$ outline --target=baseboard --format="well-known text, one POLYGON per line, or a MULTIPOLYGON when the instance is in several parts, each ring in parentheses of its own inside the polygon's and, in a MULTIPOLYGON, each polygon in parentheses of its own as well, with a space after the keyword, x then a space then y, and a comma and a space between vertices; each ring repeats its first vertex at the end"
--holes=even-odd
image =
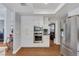
POLYGON ((21 47, 32 48, 49 48, 51 46, 48 47, 44 47, 46 46, 42 47, 38 47, 30 46, 32 47, 23 46, 21 47))
POLYGON ((60 43, 55 43, 56 45, 60 45, 60 43))
POLYGON ((43 47, 47 47, 47 48, 51 46, 39 46, 33 45, 35 46, 31 46, 27 45, 29 46, 20 46, 23 47, 31 48, 34 47, 32 48, 36 47, 34 48, 38 47, 36 48, 40 47, 39 48, 43 47))
POLYGON ((17 50, 13 51, 13 54, 16 54, 21 48, 20 46, 17 50))
POLYGON ((53 44, 60 45, 60 43, 58 42, 53 42, 55 43, 53 44))

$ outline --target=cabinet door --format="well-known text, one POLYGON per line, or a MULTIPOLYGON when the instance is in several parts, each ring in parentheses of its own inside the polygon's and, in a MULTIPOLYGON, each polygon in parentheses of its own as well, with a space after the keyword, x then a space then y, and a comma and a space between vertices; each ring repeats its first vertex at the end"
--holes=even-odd
POLYGON ((72 24, 71 29, 71 45, 70 45, 72 48, 73 52, 76 52, 77 50, 77 42, 78 38, 77 33, 77 20, 76 16, 73 16, 71 19, 71 26, 72 24))
MULTIPOLYGON (((66 19, 65 28, 65 34, 64 47, 67 49, 65 50, 66 52, 62 52, 67 55, 69 55, 67 54, 72 55, 76 55, 77 53, 76 54, 77 48, 77 28, 76 17, 73 17, 66 19), (68 51, 69 52, 67 52, 67 51, 68 51), (70 52, 71 51, 73 52, 70 52)), ((62 49, 64 50, 63 47, 62 49)))
POLYGON ((5 48, 0 48, 0 56, 4 56, 5 54, 5 48))
MULTIPOLYGON (((79 22, 79 16, 77 16, 77 31, 78 35, 76 36, 78 36, 77 45, 77 52, 78 50, 79 51, 79 22)), ((79 57, 79 52, 78 55, 79 57)))
POLYGON ((71 23, 70 19, 66 19, 66 21, 64 31, 64 37, 65 37, 63 41, 63 45, 64 44, 69 47, 70 47, 71 39, 71 23))

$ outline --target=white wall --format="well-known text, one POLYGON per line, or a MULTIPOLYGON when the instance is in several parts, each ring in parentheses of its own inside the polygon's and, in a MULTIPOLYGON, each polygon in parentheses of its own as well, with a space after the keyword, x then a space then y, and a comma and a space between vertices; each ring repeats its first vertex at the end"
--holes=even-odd
MULTIPOLYGON (((0 16, 1 14, 1 18, 0 19, 3 19, 4 21, 4 42, 5 44, 7 40, 9 36, 9 35, 11 32, 11 26, 13 26, 14 33, 12 34, 14 35, 13 42, 13 53, 16 53, 20 47, 20 37, 21 39, 20 33, 21 35, 20 31, 21 27, 20 29, 21 25, 20 20, 20 14, 19 16, 16 12, 15 14, 15 11, 8 8, 4 5, 2 5, 2 9, 4 6, 3 13, 1 12, 0 16)), ((0 6, 1 8, 1 4, 0 6)), ((0 11, 1 11, 1 10, 0 9, 0 11)))
POLYGON ((68 16, 72 16, 79 15, 79 7, 77 8, 76 8, 68 12, 68 16))
POLYGON ((54 43, 59 44, 60 44, 60 22, 58 21, 56 21, 56 32, 55 30, 56 34, 55 32, 56 36, 54 43))
POLYGON ((21 24, 20 15, 16 13, 15 12, 15 16, 14 27, 14 34, 13 47, 13 53, 15 54, 21 47, 20 43, 21 45, 21 24))
POLYGON ((59 45, 60 43, 60 18, 58 17, 54 17, 50 19, 50 23, 55 23, 55 36, 54 43, 59 45))
POLYGON ((9 36, 11 28, 10 29, 11 23, 11 12, 7 7, 6 10, 5 14, 6 16, 5 15, 4 26, 4 42, 5 44, 9 36))
POLYGON ((34 32, 34 26, 43 26, 43 16, 21 16, 21 46, 24 47, 48 47, 49 46, 48 42, 49 43, 48 39, 43 39, 43 43, 33 43, 34 39, 34 34, 33 36, 34 32))

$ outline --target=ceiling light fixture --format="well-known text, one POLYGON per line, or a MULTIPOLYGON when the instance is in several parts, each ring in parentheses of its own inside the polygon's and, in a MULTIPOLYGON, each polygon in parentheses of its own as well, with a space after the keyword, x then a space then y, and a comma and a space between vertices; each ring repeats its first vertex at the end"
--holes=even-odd
POLYGON ((44 3, 46 5, 49 3, 44 3))

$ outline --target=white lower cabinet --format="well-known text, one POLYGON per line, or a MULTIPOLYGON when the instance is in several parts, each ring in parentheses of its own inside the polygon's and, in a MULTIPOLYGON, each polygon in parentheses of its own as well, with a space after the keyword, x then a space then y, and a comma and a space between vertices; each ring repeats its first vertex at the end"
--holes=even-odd
POLYGON ((5 56, 5 47, 0 47, 0 56, 5 56))
POLYGON ((73 51, 71 48, 69 48, 64 45, 62 45, 61 48, 61 55, 68 56, 75 56, 79 53, 73 51))
POLYGON ((77 52, 77 56, 79 56, 79 52, 77 52))

